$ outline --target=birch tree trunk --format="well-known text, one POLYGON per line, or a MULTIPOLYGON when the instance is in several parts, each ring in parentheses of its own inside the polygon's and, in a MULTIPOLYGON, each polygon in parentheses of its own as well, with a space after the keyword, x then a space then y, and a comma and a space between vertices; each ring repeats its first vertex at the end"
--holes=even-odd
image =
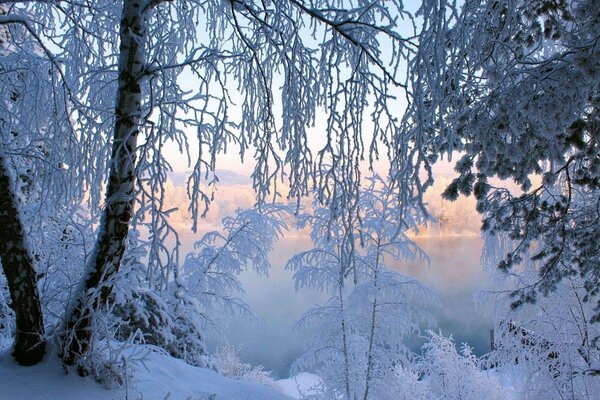
POLYGON ((338 284, 338 290, 340 299, 341 321, 342 344, 342 348, 344 359, 344 379, 346 396, 346 400, 351 400, 350 381, 350 367, 349 356, 348 341, 346 329, 346 325, 344 305, 343 290, 343 278, 344 280, 342 269, 340 269, 340 276, 338 284))
POLYGON ((363 400, 368 400, 371 381, 372 380, 373 354, 373 349, 376 324, 377 322, 376 317, 378 304, 377 301, 379 262, 381 246, 379 238, 377 241, 377 253, 374 271, 373 285, 374 289, 374 298, 371 313, 371 321, 369 337, 369 341, 367 355, 367 363, 365 383, 365 388, 363 400))
POLYGON ((120 50, 118 70, 119 81, 115 113, 115 122, 111 164, 104 208, 101 218, 97 241, 88 265, 83 289, 71 310, 68 320, 63 353, 63 362, 67 365, 73 365, 79 356, 85 354, 88 349, 92 335, 91 329, 93 313, 96 308, 107 301, 112 289, 109 279, 118 271, 125 248, 134 199, 134 192, 136 156, 135 156, 141 116, 141 86, 145 65, 145 53, 144 44, 146 37, 144 18, 145 8, 149 2, 141 0, 125 0, 120 27, 120 50))
POLYGON ((20 365, 34 365, 41 360, 45 352, 45 334, 36 274, 32 258, 25 239, 23 226, 19 216, 16 196, 8 168, 7 161, 2 149, 0 149, 0 259, 8 283, 12 304, 16 319, 16 333, 13 356, 20 365))

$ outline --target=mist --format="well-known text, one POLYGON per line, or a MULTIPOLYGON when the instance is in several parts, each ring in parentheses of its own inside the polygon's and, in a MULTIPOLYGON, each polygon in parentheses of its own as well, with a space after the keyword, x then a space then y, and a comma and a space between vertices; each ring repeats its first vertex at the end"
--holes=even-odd
MULTIPOLYGON (((454 203, 444 201, 440 194, 450 181, 441 173, 435 185, 426 194, 427 206, 438 221, 420 229, 420 235, 413 239, 428 255, 429 263, 425 260, 398 263, 390 266, 404 274, 417 279, 438 295, 426 310, 437 323, 433 326, 422 326, 421 337, 410 337, 406 343, 413 350, 419 352, 424 341, 422 337, 429 328, 453 336, 457 344, 468 343, 478 356, 490 350, 489 331, 492 327, 491 315, 473 301, 474 293, 488 286, 488 275, 481 266, 480 259, 483 242, 478 233, 479 218, 472 198, 461 197, 454 203)), ((217 332, 207 332, 207 344, 211 352, 225 344, 235 345, 242 361, 269 369, 277 379, 288 377, 292 363, 303 354, 308 340, 307 333, 298 331, 293 327, 305 311, 327 299, 325 294, 304 289, 296 291, 293 280, 293 272, 284 270, 288 259, 299 252, 312 248, 308 234, 291 229, 277 242, 270 256, 272 267, 268 276, 258 276, 252 271, 244 272, 240 278, 245 292, 241 298, 255 310, 257 320, 235 319, 217 332)), ((249 179, 232 171, 224 170, 219 173, 224 177, 219 189, 218 198, 199 227, 200 231, 194 235, 189 229, 190 217, 186 210, 187 199, 183 182, 185 174, 172 174, 173 195, 169 202, 181 210, 174 214, 172 222, 179 226, 182 256, 192 250, 194 242, 206 231, 220 228, 221 217, 233 214, 236 208, 251 207, 255 200, 249 179)), ((290 227, 295 224, 289 221, 290 227)))
MULTIPOLYGON (((310 243, 307 237, 294 237, 281 239, 271 255, 272 269, 269 277, 260 277, 250 272, 244 273, 242 279, 245 291, 243 299, 253 307, 258 317, 258 321, 234 320, 222 333, 209 335, 207 339, 211 351, 220 345, 231 344, 236 347, 242 360, 255 365, 262 365, 277 378, 289 377, 292 363, 303 354, 308 339, 293 327, 303 313, 311 307, 324 301, 327 296, 321 293, 303 289, 299 291, 295 290, 291 272, 284 269, 287 259, 298 252, 310 248, 310 243)), ((444 335, 452 335, 457 343, 468 343, 479 356, 489 351, 489 331, 492 327, 491 317, 473 302, 473 294, 487 284, 487 275, 480 266, 482 240, 475 236, 442 236, 438 237, 417 237, 416 242, 428 253, 430 264, 424 261, 397 264, 394 269, 419 280, 437 293, 437 299, 426 309, 438 323, 434 326, 423 326, 422 335, 428 329, 441 330, 444 335)), ((423 342, 422 337, 412 337, 407 342, 410 348, 418 352, 423 342)))

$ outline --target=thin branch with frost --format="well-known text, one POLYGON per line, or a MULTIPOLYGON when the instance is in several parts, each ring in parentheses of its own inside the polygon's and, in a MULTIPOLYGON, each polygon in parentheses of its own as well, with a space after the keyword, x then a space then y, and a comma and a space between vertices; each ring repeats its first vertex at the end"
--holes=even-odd
POLYGON ((390 270, 386 264, 392 260, 408 260, 424 254, 403 232, 420 220, 419 207, 415 200, 411 214, 416 220, 397 220, 400 201, 383 179, 376 176, 369 179, 370 186, 361 190, 357 205, 358 218, 352 219, 353 211, 331 217, 332 210, 315 202, 312 214, 299 216, 299 227, 310 226, 314 248, 296 255, 289 260, 286 268, 293 270, 296 289, 306 288, 323 291, 331 296, 326 303, 308 310, 296 326, 315 328, 317 333, 311 340, 311 350, 294 364, 294 370, 309 370, 317 372, 323 380, 322 398, 337 397, 347 399, 360 398, 395 399, 401 392, 393 367, 412 362, 411 352, 403 345, 403 338, 418 331, 420 322, 429 320, 421 308, 433 295, 417 281, 390 270))

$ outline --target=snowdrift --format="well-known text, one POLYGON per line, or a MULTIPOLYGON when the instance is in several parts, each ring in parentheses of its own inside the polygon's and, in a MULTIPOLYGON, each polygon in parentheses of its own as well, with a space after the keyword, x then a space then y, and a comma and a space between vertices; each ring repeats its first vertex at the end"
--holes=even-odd
POLYGON ((269 387, 224 377, 212 370, 190 366, 182 361, 144 347, 136 349, 136 354, 143 350, 144 361, 136 363, 128 368, 128 378, 126 384, 116 389, 108 390, 90 377, 82 378, 75 373, 65 374, 56 354, 48 354, 40 364, 32 367, 21 367, 14 363, 9 351, 3 351, 0 355, 0 399, 7 400, 134 400, 290 400, 288 396, 269 387))

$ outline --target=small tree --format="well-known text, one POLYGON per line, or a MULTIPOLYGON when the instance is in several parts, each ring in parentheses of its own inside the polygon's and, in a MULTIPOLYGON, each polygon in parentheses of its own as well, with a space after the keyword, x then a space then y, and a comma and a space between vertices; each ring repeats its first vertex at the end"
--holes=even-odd
POLYGON ((237 210, 234 216, 224 217, 221 230, 208 232, 195 244, 195 250, 187 255, 185 262, 166 291, 158 292, 145 286, 144 269, 139 260, 147 254, 143 248, 132 246, 125 256, 129 272, 121 276, 113 292, 116 314, 122 319, 122 325, 119 329, 119 338, 126 339, 141 332, 144 342, 162 347, 172 355, 192 365, 205 366, 210 364, 204 342, 204 333, 209 330, 220 330, 225 319, 233 315, 254 316, 250 306, 238 297, 243 291, 239 276, 243 271, 253 270, 259 274, 268 274, 270 267, 268 256, 275 242, 287 228, 285 221, 291 210, 286 206, 275 204, 266 206, 259 210, 255 209, 237 210))
POLYGON ((223 229, 206 233, 195 245, 196 250, 188 254, 177 282, 192 299, 199 313, 200 325, 206 329, 220 329, 219 323, 234 315, 253 317, 252 309, 239 297, 243 290, 239 277, 242 272, 252 270, 261 275, 267 275, 270 269, 269 254, 274 244, 288 228, 285 220, 291 212, 289 207, 280 204, 264 205, 260 210, 254 209, 237 210, 234 216, 223 218, 223 229))
MULTIPOLYGON (((315 331, 310 352, 295 363, 295 369, 314 369, 324 381, 323 397, 327 398, 362 399, 395 399, 400 391, 395 374, 395 366, 411 363, 411 352, 403 345, 403 339, 419 330, 419 322, 425 317, 419 305, 427 301, 431 294, 417 281, 386 268, 386 261, 410 259, 424 254, 405 234, 404 229, 414 228, 420 214, 398 221, 398 199, 380 177, 370 179, 370 186, 362 191, 357 206, 357 212, 331 219, 331 209, 322 207, 315 203, 313 214, 301 216, 299 227, 310 226, 314 249, 294 256, 286 267, 293 270, 297 288, 307 288, 325 291, 332 296, 326 304, 308 311, 299 322, 300 326, 314 326, 315 331)), ((417 205, 413 211, 417 213, 419 209, 417 205)))

